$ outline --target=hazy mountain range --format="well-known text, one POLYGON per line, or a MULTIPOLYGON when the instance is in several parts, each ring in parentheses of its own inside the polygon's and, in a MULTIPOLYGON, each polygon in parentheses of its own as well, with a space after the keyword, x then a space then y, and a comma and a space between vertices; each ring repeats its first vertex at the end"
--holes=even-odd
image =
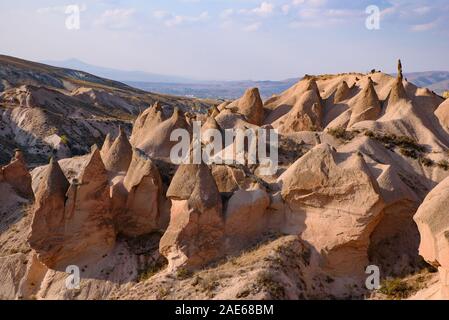
POLYGON ((153 73, 149 73, 141 71, 128 71, 91 65, 75 58, 61 61, 53 61, 49 60, 41 61, 42 63, 58 67, 84 71, 105 78, 124 82, 128 81, 135 82, 146 82, 169 83, 189 83, 194 82, 194 80, 178 76, 172 76, 153 73))
MULTIPOLYGON (((62 61, 41 61, 43 63, 58 67, 73 69, 87 72, 102 77, 122 82, 134 87, 147 91, 182 96, 186 96, 202 98, 225 99, 234 99, 244 94, 244 88, 254 87, 258 87, 263 98, 268 98, 275 94, 281 93, 299 81, 300 78, 293 78, 280 81, 256 81, 250 80, 228 81, 213 81, 189 79, 185 77, 156 74, 139 71, 127 71, 91 65, 77 59, 71 59, 62 61)), ((449 71, 429 71, 427 72, 417 72, 405 74, 409 81, 421 87, 426 87, 440 94, 449 89, 449 71)))

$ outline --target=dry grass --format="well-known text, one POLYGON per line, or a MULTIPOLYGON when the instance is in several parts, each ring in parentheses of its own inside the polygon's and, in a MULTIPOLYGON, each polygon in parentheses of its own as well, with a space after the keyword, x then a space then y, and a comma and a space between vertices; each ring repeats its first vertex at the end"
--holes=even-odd
POLYGON ((345 128, 341 127, 336 127, 338 128, 332 128, 328 129, 327 133, 336 138, 343 141, 349 141, 353 140, 356 135, 357 132, 348 131, 347 132, 345 128))

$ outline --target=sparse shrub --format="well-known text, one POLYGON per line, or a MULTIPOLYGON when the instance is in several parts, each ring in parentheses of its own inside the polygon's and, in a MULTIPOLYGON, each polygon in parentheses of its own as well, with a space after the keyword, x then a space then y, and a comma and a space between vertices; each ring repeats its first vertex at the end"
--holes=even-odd
POLYGON ((139 278, 139 282, 142 282, 147 280, 157 273, 162 270, 166 267, 166 264, 164 260, 164 262, 158 261, 158 262, 152 265, 146 270, 140 273, 139 278))
POLYGON ((203 291, 203 292, 210 293, 214 290, 220 285, 218 281, 214 278, 216 277, 209 277, 207 278, 201 279, 199 283, 203 291))
POLYGON ((244 289, 240 291, 236 294, 236 298, 238 299, 245 298, 251 293, 249 289, 244 289))
POLYGON ((420 158, 420 153, 426 153, 426 148, 418 143, 413 139, 409 137, 405 136, 398 136, 394 134, 389 134, 377 133, 369 130, 365 131, 365 136, 376 140, 382 143, 385 147, 389 149, 393 149, 396 147, 400 147, 400 153, 405 156, 411 158, 416 159, 420 158))
POLYGON ((273 279, 271 275, 267 272, 262 272, 257 278, 256 283, 263 288, 267 289, 267 290, 271 296, 272 299, 281 299, 285 298, 285 290, 279 282, 273 279))
POLYGON ((185 268, 179 268, 176 273, 177 278, 180 280, 184 280, 189 278, 194 274, 191 271, 185 268))
POLYGON ((391 299, 404 299, 408 297, 412 293, 412 289, 406 282, 401 280, 402 279, 393 279, 389 280, 384 280, 379 291, 384 294, 388 296, 391 299))
POLYGON ((355 135, 353 132, 348 131, 347 132, 345 128, 341 127, 336 127, 338 128, 332 128, 328 129, 327 133, 338 139, 346 141, 350 141, 350 140, 354 139, 355 135))
POLYGON ((417 152, 414 150, 407 149, 402 147, 401 149, 400 147, 400 153, 404 156, 414 159, 418 159, 419 156, 417 152))
POLYGON ((169 290, 167 288, 163 287, 159 287, 158 290, 156 297, 159 301, 160 300, 164 298, 169 294, 169 290))
POLYGON ((439 165, 437 166, 444 170, 447 171, 449 170, 449 162, 446 160, 442 160, 440 161, 439 161, 437 165, 439 165))
POLYGON ((422 157, 420 157, 420 162, 423 166, 427 167, 431 167, 435 165, 435 162, 432 160, 428 158, 422 157))
POLYGON ((67 136, 65 135, 63 135, 59 138, 61 139, 61 143, 65 145, 68 145, 69 144, 69 140, 67 136))

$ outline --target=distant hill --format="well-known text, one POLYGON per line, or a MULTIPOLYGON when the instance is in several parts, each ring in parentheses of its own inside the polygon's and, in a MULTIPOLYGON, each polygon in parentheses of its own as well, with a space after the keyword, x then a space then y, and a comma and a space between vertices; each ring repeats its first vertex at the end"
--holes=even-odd
MULTIPOLYGON (((58 67, 83 71, 101 77, 122 82, 139 89, 147 91, 173 95, 201 98, 222 99, 235 99, 243 95, 245 88, 254 87, 258 87, 264 99, 271 97, 274 94, 279 94, 300 80, 300 78, 295 78, 278 81, 255 81, 251 80, 231 81, 200 81, 178 76, 163 75, 138 71, 128 71, 91 65, 77 59, 69 59, 62 61, 42 61, 42 63, 58 67)), ((427 72, 417 72, 405 74, 409 81, 420 87, 426 87, 440 95, 449 89, 449 71, 429 71, 427 72)))
POLYGON ((430 71, 428 72, 423 72, 409 73, 405 75, 409 81, 420 87, 426 87, 440 94, 441 94, 445 91, 449 90, 449 71, 430 71))
POLYGON ((126 84, 139 89, 151 92, 158 92, 166 94, 181 96, 185 96, 208 99, 236 99, 242 96, 247 88, 255 87, 259 88, 262 98, 266 99, 275 94, 278 94, 286 90, 299 81, 299 78, 298 78, 281 81, 253 81, 249 80, 245 81, 215 81, 195 83, 160 83, 142 82, 124 81, 126 84))
POLYGON ((142 82, 175 83, 187 83, 194 82, 194 80, 176 76, 163 75, 150 73, 139 71, 128 71, 91 65, 77 59, 69 59, 62 61, 50 61, 52 60, 41 61, 42 63, 62 68, 78 70, 94 74, 100 77, 123 82, 123 81, 142 82))
MULTIPOLYGON (((168 83, 152 82, 130 81, 122 81, 131 86, 142 90, 180 96, 188 96, 200 98, 227 99, 235 99, 243 95, 246 88, 255 87, 259 88, 262 98, 266 99, 270 97, 274 94, 279 94, 292 86, 300 80, 300 78, 293 78, 280 81, 253 81, 249 80, 245 81, 207 81, 191 83, 168 83)), ((440 95, 449 90, 449 72, 443 71, 432 71, 428 72, 420 72, 405 74, 408 80, 419 87, 426 87, 440 95)))

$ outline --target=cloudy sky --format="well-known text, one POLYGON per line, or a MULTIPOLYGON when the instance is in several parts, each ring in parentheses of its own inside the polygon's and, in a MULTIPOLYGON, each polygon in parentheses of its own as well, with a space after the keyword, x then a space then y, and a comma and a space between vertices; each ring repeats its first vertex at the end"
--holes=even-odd
POLYGON ((37 61, 76 58, 91 64, 127 70, 136 70, 201 79, 231 80, 246 79, 260 80, 271 79, 282 79, 310 74, 356 71, 367 71, 374 68, 389 72, 394 71, 397 57, 403 59, 405 71, 449 70, 449 0, 218 0, 88 0, 52 1, 15 0, 11 1, 0 1, 0 53, 37 61), (366 26, 366 7, 376 5, 380 11, 380 30, 369 30, 366 26), (67 19, 71 17, 66 11, 68 5, 77 5, 80 10, 80 30, 69 30, 66 26, 67 19))

